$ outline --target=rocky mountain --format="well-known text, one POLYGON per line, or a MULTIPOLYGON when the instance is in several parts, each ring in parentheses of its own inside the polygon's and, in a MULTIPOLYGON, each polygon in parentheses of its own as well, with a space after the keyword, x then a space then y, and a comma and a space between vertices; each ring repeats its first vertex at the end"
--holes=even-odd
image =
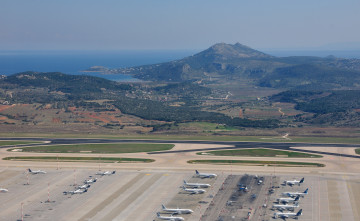
POLYGON ((293 57, 277 57, 266 54, 239 43, 233 44, 218 43, 195 55, 179 60, 158 64, 121 69, 115 70, 119 73, 132 75, 137 78, 148 81, 167 82, 197 81, 202 83, 223 84, 227 82, 246 81, 252 82, 256 86, 260 86, 289 89, 290 88, 312 88, 315 84, 317 89, 342 88, 348 88, 360 86, 360 59, 343 59, 330 56, 324 58, 320 57, 301 56, 293 57))
POLYGON ((193 59, 204 59, 204 58, 213 62, 220 61, 224 60, 222 61, 237 59, 254 58, 252 59, 272 58, 273 56, 268 55, 259 51, 253 49, 247 46, 237 43, 233 45, 224 43, 218 43, 203 51, 193 56, 193 59))

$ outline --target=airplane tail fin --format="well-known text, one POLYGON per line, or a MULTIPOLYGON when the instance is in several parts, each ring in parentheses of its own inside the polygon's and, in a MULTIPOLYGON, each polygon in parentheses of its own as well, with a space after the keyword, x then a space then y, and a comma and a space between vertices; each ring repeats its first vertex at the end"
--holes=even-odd
POLYGON ((28 170, 31 174, 32 170, 29 168, 28 169, 28 170))
POLYGON ((308 188, 303 192, 306 194, 308 193, 308 188))
POLYGON ((185 186, 180 187, 184 190, 186 189, 185 186))
POLYGON ((85 189, 84 192, 87 192, 87 189, 85 189))
POLYGON ((183 181, 183 182, 186 186, 187 182, 184 180, 183 181))
POLYGON ((162 209, 165 210, 166 208, 162 203, 162 209))
POLYGON ((300 209, 296 215, 297 216, 301 216, 302 214, 302 209, 300 209))
POLYGON ((296 201, 294 205, 297 206, 299 206, 299 201, 296 201))
POLYGON ((304 181, 304 177, 300 180, 299 184, 303 183, 304 181))
POLYGON ((296 196, 295 200, 294 201, 294 202, 299 201, 300 196, 298 196, 300 195, 296 196))
POLYGON ((160 218, 160 213, 159 212, 156 213, 158 218, 159 216, 160 218))
POLYGON ((116 172, 117 171, 112 171, 112 174, 115 174, 116 172))
POLYGON ((198 170, 195 170, 196 174, 199 174, 198 170))

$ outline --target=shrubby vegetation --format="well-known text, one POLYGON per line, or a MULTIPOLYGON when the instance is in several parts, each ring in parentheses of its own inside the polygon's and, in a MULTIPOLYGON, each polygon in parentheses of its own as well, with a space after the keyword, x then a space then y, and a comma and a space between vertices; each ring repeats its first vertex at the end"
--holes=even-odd
POLYGON ((270 98, 273 102, 274 101, 296 103, 295 108, 303 111, 310 112, 318 114, 325 114, 330 113, 343 112, 355 109, 360 109, 360 100, 358 99, 360 96, 360 90, 341 90, 337 91, 324 91, 326 92, 318 91, 286 91, 275 95, 270 98))
POLYGON ((329 89, 344 87, 344 86, 351 87, 355 86, 356 83, 360 81, 360 72, 358 71, 343 69, 316 64, 300 64, 294 66, 278 68, 273 72, 269 74, 265 77, 259 80, 259 85, 264 87, 287 88, 295 88, 303 90, 331 90, 329 89))
POLYGON ((100 78, 88 76, 77 76, 58 73, 41 73, 27 72, 10 76, 0 81, 0 85, 5 85, 17 88, 8 99, 13 103, 29 103, 52 104, 56 107, 63 108, 70 106, 80 107, 97 110, 104 107, 108 104, 113 105, 123 113, 136 116, 144 119, 161 121, 173 123, 188 122, 194 121, 215 123, 241 127, 255 127, 272 128, 280 126, 278 120, 253 120, 237 118, 232 118, 221 113, 203 111, 197 104, 197 99, 210 95, 212 90, 191 82, 187 82, 165 85, 167 86, 156 87, 151 91, 156 94, 176 97, 178 101, 182 101, 185 105, 174 105, 170 102, 140 98, 132 95, 138 93, 147 95, 152 94, 147 91, 141 91, 141 89, 136 93, 135 88, 128 84, 120 84, 115 82, 100 78), (98 103, 88 101, 106 99, 107 103, 102 105, 98 103))
POLYGON ((135 99, 131 99, 124 97, 122 99, 114 102, 114 105, 118 108, 124 113, 134 115, 145 119, 172 122, 172 121, 180 123, 181 122, 201 121, 210 122, 224 124, 231 126, 250 127, 257 127, 270 128, 277 127, 279 122, 276 120, 253 120, 236 118, 232 118, 223 114, 219 113, 202 111, 197 108, 193 107, 185 106, 170 106, 165 103, 156 101, 135 99))

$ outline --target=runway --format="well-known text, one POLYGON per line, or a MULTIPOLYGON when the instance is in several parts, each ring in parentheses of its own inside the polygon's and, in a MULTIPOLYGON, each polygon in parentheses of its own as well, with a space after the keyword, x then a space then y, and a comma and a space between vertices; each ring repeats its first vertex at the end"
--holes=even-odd
MULTIPOLYGON (((360 207, 359 186, 360 176, 358 170, 360 162, 353 149, 360 145, 335 144, 249 142, 197 141, 156 140, 88 139, 0 138, 0 140, 29 140, 40 141, 45 143, 31 145, 46 145, 100 143, 172 143, 176 145, 172 150, 152 153, 139 153, 105 154, 110 157, 151 158, 156 161, 149 163, 109 163, 57 162, 13 161, 1 159, 10 156, 53 156, 53 153, 8 152, 6 148, 13 147, 29 146, 30 144, 1 147, 0 152, 0 187, 9 189, 8 193, 3 194, 0 202, 6 205, 1 213, 5 220, 15 220, 20 218, 20 209, 23 204, 26 220, 132 220, 136 221, 155 220, 156 212, 161 211, 161 203, 171 207, 179 206, 194 209, 194 214, 186 216, 186 220, 197 221, 201 219, 212 199, 211 195, 222 194, 223 190, 219 190, 229 175, 235 175, 254 174, 268 176, 276 176, 279 181, 288 180, 305 176, 307 187, 311 186, 313 191, 303 203, 304 213, 302 220, 329 220, 329 216, 345 220, 358 220, 359 216, 357 212, 360 207), (199 151, 227 149, 254 148, 258 147, 306 152, 315 151, 325 153, 323 158, 241 157, 235 156, 225 157, 230 160, 250 160, 312 162, 325 164, 327 167, 296 167, 236 165, 206 164, 188 164, 189 160, 205 159, 214 160, 224 158, 221 156, 199 155, 195 153, 199 151), (205 195, 191 196, 182 193, 180 189, 183 180, 194 182, 209 182, 201 179, 196 180, 193 176, 195 169, 204 172, 209 172, 219 174, 211 188, 205 195), (73 190, 75 181, 77 185, 87 178, 93 175, 99 170, 117 170, 116 175, 102 177, 84 194, 71 196, 62 194, 63 191, 73 190), (30 185, 26 185, 27 178, 24 172, 28 168, 47 170, 47 174, 39 175, 30 175, 30 185), (48 189, 50 189, 50 197, 51 203, 46 203, 48 189), (207 204, 200 203, 206 200, 207 204)), ((90 153, 59 153, 58 156, 66 156, 87 157, 90 153)), ((268 210, 266 213, 270 215, 274 212, 268 210)), ((266 196, 259 191, 258 195, 266 196)), ((226 214, 223 209, 222 215, 226 214)))
MULTIPOLYGON (((280 142, 247 142, 225 141, 212 141, 178 140, 161 140, 139 139, 92 139, 76 138, 72 139, 60 138, 0 138, 0 140, 21 141, 27 140, 40 141, 45 143, 37 144, 32 144, 12 145, 4 146, 0 147, 1 148, 6 148, 26 146, 41 146, 58 145, 81 144, 85 144, 116 143, 158 143, 165 144, 163 143, 182 144, 196 144, 219 145, 225 145, 225 147, 219 147, 199 149, 176 150, 152 152, 147 153, 151 155, 156 154, 182 153, 189 152, 208 151, 230 149, 255 148, 268 148, 280 150, 296 150, 292 148, 301 147, 314 147, 312 148, 321 147, 339 147, 347 148, 360 147, 360 144, 330 144, 308 143, 288 142, 284 143, 280 142)), ((302 150, 296 149, 298 151, 308 153, 321 154, 333 156, 338 156, 351 158, 355 158, 359 159, 360 155, 355 155, 345 154, 323 151, 300 149, 302 150)))

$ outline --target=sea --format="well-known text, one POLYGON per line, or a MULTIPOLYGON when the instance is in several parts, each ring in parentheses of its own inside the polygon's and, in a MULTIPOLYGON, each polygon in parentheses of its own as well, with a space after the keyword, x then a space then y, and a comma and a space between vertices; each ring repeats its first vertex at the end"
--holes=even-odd
POLYGON ((80 75, 88 75, 95 76, 117 81, 139 81, 131 76, 119 74, 104 74, 100 72, 82 72, 85 70, 94 66, 101 66, 109 68, 122 68, 131 67, 149 64, 156 64, 181 59, 199 52, 198 50, 128 50, 126 51, 121 51, 0 51, 0 75, 4 75, 8 76, 14 74, 28 71, 41 72, 59 72, 67 74, 80 75))
MULTIPOLYGON (((0 51, 0 75, 11 75, 17 73, 28 71, 43 72, 61 72, 66 74, 81 75, 91 75, 117 81, 140 81, 131 76, 119 74, 104 74, 100 72, 82 72, 92 66, 103 66, 109 68, 122 68, 131 67, 149 64, 156 64, 181 59, 185 57, 193 55, 203 50, 200 49, 193 50, 133 50, 111 51, 0 51)), ((315 56, 324 57, 329 55, 333 55, 337 57, 348 58, 360 58, 360 51, 288 51, 284 50, 280 51, 269 50, 263 52, 280 57, 291 56, 315 56)))

